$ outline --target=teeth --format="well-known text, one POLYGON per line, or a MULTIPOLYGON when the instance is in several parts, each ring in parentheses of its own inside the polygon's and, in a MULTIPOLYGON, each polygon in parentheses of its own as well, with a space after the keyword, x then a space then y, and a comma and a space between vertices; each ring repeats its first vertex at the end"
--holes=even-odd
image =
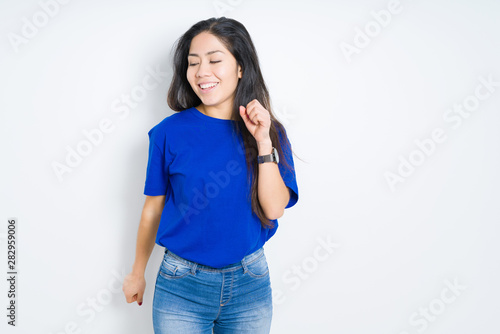
POLYGON ((203 89, 205 89, 213 87, 217 85, 219 83, 211 83, 207 84, 202 84, 199 86, 203 89))

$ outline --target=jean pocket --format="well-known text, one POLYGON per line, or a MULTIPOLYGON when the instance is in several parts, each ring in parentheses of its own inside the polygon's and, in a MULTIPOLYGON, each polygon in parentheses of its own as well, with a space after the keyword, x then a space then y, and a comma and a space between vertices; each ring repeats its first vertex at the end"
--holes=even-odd
POLYGON ((162 264, 160 268, 160 275, 166 278, 171 279, 176 279, 184 277, 189 274, 191 270, 190 266, 166 254, 163 259, 162 264))
POLYGON ((266 276, 269 274, 269 270, 266 258, 264 253, 256 259, 251 262, 246 264, 247 272, 250 276, 257 278, 261 278, 266 276))

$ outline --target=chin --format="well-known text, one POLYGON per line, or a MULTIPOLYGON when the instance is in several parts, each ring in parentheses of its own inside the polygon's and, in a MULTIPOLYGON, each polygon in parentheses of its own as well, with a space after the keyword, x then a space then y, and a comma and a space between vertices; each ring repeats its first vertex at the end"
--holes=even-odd
POLYGON ((215 106, 219 104, 219 102, 217 101, 204 100, 200 99, 202 103, 206 106, 215 106))

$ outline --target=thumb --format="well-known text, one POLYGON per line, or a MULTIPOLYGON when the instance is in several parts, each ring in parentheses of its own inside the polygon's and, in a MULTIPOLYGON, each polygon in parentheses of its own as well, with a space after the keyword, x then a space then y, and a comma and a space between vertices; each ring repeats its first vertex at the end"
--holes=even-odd
POLYGON ((137 301, 138 305, 141 306, 143 302, 143 296, 142 294, 138 296, 137 301))
POLYGON ((239 110, 240 111, 240 115, 245 123, 246 124, 248 123, 249 119, 248 120, 248 115, 246 115, 246 109, 245 107, 240 105, 239 110))

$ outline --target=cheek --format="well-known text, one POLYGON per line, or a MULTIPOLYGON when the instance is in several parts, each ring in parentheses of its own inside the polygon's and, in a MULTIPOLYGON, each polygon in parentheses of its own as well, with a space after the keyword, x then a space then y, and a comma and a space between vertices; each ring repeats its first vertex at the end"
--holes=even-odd
POLYGON ((231 68, 221 68, 214 73, 217 77, 226 82, 234 82, 238 80, 237 77, 237 72, 236 72, 231 68))
POLYGON ((193 75, 192 71, 190 71, 188 70, 186 74, 187 81, 188 81, 191 86, 193 86, 195 81, 194 79, 194 75, 193 75))

